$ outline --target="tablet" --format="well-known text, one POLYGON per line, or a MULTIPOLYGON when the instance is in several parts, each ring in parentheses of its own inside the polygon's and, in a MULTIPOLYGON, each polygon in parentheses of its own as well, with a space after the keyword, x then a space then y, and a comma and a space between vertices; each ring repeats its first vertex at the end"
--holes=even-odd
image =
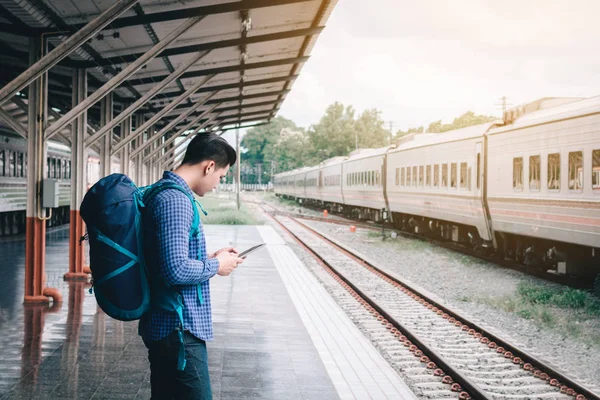
POLYGON ((250 254, 251 253, 261 248, 267 244, 265 243, 261 243, 246 250, 238 254, 239 259, 240 258, 243 258, 250 254))

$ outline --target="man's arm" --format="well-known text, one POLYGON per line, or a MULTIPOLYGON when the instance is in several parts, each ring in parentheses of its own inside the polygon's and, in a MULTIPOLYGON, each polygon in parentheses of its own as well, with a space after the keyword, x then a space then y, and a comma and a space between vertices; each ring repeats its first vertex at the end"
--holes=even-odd
POLYGON ((170 196, 156 196, 152 216, 155 224, 159 261, 159 272, 168 285, 191 285, 200 283, 209 279, 217 273, 220 261, 215 258, 208 259, 204 262, 197 259, 196 255, 189 255, 189 235, 193 218, 193 212, 189 199, 183 195, 174 194, 170 196))

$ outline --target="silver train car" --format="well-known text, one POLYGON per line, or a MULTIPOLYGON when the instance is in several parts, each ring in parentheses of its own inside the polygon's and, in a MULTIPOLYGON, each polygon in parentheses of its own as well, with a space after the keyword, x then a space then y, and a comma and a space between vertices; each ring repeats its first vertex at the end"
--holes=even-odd
MULTIPOLYGON (((8 132, 0 131, 0 236, 8 236, 25 233, 25 226, 27 193, 26 188, 27 184, 26 180, 28 172, 27 167, 27 142, 19 136, 8 132)), ((45 172, 47 178, 53 178, 59 180, 59 207, 53 210, 51 218, 47 222, 48 227, 61 225, 69 222, 71 194, 70 190, 71 168, 71 153, 69 147, 57 142, 49 141, 47 145, 47 152, 45 172)), ((95 153, 88 156, 87 169, 87 179, 88 187, 99 179, 98 157, 95 153)))
POLYGON ((464 244, 499 257, 554 270, 558 273, 588 276, 600 275, 600 96, 588 99, 545 98, 507 111, 502 120, 439 134, 418 134, 403 138, 394 146, 378 149, 365 149, 355 152, 348 157, 325 161, 310 171, 318 170, 319 177, 340 175, 339 186, 335 187, 336 196, 323 196, 333 191, 322 178, 316 180, 317 187, 310 191, 304 190, 306 170, 289 171, 275 176, 274 188, 277 195, 294 198, 363 219, 380 220, 383 209, 390 211, 391 222, 396 228, 464 244))

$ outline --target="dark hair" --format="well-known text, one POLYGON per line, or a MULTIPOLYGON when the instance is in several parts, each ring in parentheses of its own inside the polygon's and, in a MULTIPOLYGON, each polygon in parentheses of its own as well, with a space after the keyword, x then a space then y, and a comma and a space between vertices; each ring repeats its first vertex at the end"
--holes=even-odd
POLYGON ((237 160, 236 152, 232 146, 223 138, 213 133, 200 133, 195 136, 188 145, 182 164, 194 165, 206 160, 210 160, 214 161, 217 168, 223 168, 227 166, 233 166, 237 160))

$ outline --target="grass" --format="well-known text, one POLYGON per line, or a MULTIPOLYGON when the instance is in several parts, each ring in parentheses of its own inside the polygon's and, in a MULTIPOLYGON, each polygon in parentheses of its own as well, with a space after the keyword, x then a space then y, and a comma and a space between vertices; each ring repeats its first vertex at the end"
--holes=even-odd
POLYGON ((201 215, 202 224, 240 225, 261 225, 266 222, 255 212, 249 208, 249 205, 242 202, 240 209, 238 211, 236 204, 235 197, 229 198, 228 194, 210 194, 204 197, 198 199, 208 213, 208 216, 201 215))
POLYGON ((578 289, 549 286, 526 284, 519 284, 517 292, 520 297, 525 303, 532 304, 548 305, 564 309, 568 309, 580 312, 593 317, 600 317, 600 299, 587 292, 578 289))
POLYGON ((577 338, 591 345, 600 346, 600 299, 588 292, 576 289, 544 284, 521 283, 513 296, 506 296, 499 298, 480 298, 474 300, 508 312, 515 313, 522 318, 530 320, 541 326, 552 329, 567 337, 577 338))

